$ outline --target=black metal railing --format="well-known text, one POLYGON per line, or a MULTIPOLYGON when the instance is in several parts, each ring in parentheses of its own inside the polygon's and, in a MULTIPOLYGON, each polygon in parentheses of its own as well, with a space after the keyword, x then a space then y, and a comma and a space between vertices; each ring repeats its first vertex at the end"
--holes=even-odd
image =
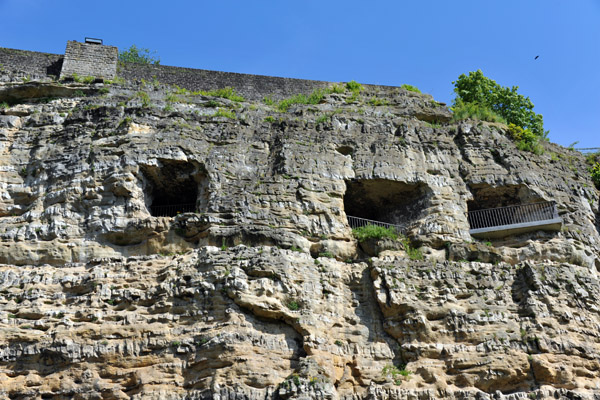
POLYGON ((490 209, 472 211, 468 212, 468 219, 471 229, 479 229, 500 226, 530 223, 547 220, 551 220, 559 218, 555 202, 551 201, 549 202, 544 202, 519 205, 490 209))
POLYGON ((400 225, 393 224, 380 221, 378 221, 362 218, 347 215, 348 225, 353 229, 365 226, 372 225, 395 229, 399 233, 401 233, 401 229, 400 225))
POLYGON ((181 213, 196 212, 197 208, 195 203, 186 203, 188 204, 164 205, 154 205, 150 207, 151 215, 155 217, 173 217, 181 213))

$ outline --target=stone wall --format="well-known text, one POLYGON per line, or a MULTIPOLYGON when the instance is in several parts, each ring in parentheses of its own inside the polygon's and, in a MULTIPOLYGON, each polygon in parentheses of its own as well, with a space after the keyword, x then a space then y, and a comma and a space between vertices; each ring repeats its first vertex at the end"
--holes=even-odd
POLYGON ((83 77, 90 76, 101 78, 111 79, 115 77, 118 58, 118 47, 69 41, 67 44, 65 55, 60 76, 61 79, 73 76, 75 74, 83 77))
POLYGON ((232 87, 239 93, 247 99, 254 100, 261 100, 268 95, 274 99, 279 99, 300 93, 310 93, 316 89, 329 86, 329 82, 246 74, 177 67, 157 65, 131 64, 119 65, 118 75, 130 81, 141 80, 151 81, 155 78, 162 83, 180 86, 189 90, 212 90, 227 87, 232 87))
POLYGON ((14 75, 26 77, 33 79, 47 78, 49 76, 59 76, 62 65, 63 55, 28 51, 4 48, 0 48, 0 72, 2 72, 2 76, 14 75))
POLYGON ((75 73, 81 77, 92 76, 110 79, 116 74, 128 81, 152 80, 156 79, 164 84, 175 85, 191 90, 212 90, 227 87, 232 87, 245 98, 251 100, 262 100, 265 96, 277 100, 301 93, 308 94, 316 89, 330 86, 329 82, 226 72, 168 66, 126 63, 117 65, 118 51, 116 47, 81 43, 69 40, 65 56, 27 51, 0 48, 0 66, 19 74, 34 79, 43 79, 52 76, 68 77, 75 73))

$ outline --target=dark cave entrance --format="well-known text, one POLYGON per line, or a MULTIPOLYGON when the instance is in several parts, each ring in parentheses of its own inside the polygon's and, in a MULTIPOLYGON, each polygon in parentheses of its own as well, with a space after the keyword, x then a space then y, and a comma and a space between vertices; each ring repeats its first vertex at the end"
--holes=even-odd
POLYGON ((203 167, 197 163, 173 160, 159 160, 157 165, 146 165, 141 168, 145 179, 145 185, 146 205, 152 216, 157 217, 173 217, 180 213, 197 212, 206 212, 208 200, 208 177, 203 167))
POLYGON ((525 185, 515 185, 493 186, 486 184, 476 184, 468 186, 474 199, 467 201, 468 211, 473 211, 518 205, 532 203, 543 202, 545 200, 535 194, 525 185))
POLYGON ((471 235, 476 238, 495 239, 509 237, 515 237, 521 234, 540 231, 559 231, 563 225, 554 201, 547 201, 532 191, 526 185, 515 185, 493 186, 486 184, 477 184, 469 187, 474 199, 467 202, 468 208, 468 221, 471 235))
POLYGON ((398 225, 405 228, 418 219, 426 207, 429 198, 427 187, 424 183, 407 183, 384 179, 356 179, 346 181, 346 191, 344 197, 344 207, 346 215, 361 218, 398 225))

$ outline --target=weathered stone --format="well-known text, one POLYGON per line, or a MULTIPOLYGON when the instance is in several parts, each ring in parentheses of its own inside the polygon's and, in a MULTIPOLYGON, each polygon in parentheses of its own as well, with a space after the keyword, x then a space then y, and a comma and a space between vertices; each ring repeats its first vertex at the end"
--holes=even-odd
MULTIPOLYGON (((427 96, 392 88, 365 85, 360 94, 330 93, 316 105, 295 105, 286 113, 261 103, 182 93, 165 85, 127 82, 101 90, 101 86, 12 82, 0 85, 0 93, 24 103, 0 109, 0 396, 9 398, 256 399, 448 399, 597 398, 600 394, 598 244, 598 194, 586 173, 582 156, 547 142, 542 156, 518 151, 502 125, 470 122, 448 123, 450 112, 427 96), (466 211, 502 202, 525 202, 554 199, 565 225, 562 232, 537 232, 485 242, 472 241, 466 211), (400 226, 412 248, 404 248, 399 241, 375 240, 358 245, 347 222, 351 212, 362 218, 380 218, 400 226), (75 98, 76 89, 90 95, 75 98)), ((265 78, 263 88, 278 81, 265 78)))

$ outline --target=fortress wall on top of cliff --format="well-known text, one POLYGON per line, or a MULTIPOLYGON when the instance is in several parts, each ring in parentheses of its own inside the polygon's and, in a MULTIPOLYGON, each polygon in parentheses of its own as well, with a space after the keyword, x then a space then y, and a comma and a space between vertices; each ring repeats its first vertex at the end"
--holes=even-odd
POLYGON ((28 76, 33 79, 42 78, 53 76, 59 76, 62 67, 63 59, 63 55, 4 48, 0 48, 0 72, 5 73, 13 73, 20 75, 28 76))
MULTIPOLYGON (((254 100, 260 100, 267 96, 278 99, 302 93, 307 94, 319 88, 329 87, 330 82, 268 76, 216 71, 168 66, 127 63, 118 65, 117 75, 129 81, 138 81, 142 79, 150 82, 155 78, 164 84, 175 85, 191 90, 211 90, 231 87, 247 99, 254 100)), ((65 56, 61 55, 13 49, 0 48, 0 71, 34 79, 55 78, 60 76, 65 56)), ((93 76, 100 76, 105 74, 98 73, 93 76)))

